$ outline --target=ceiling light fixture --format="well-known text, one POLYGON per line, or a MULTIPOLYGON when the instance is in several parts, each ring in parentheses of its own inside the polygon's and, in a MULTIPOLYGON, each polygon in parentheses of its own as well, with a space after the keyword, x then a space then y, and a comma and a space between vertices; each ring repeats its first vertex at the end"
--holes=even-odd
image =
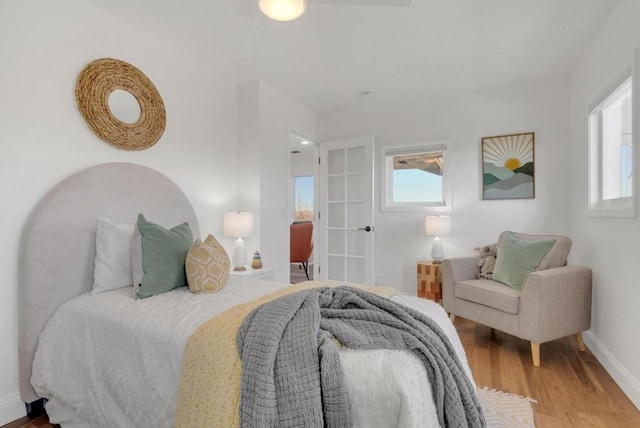
POLYGON ((306 7, 306 0, 259 0, 259 7, 262 12, 270 18, 279 21, 290 21, 295 19, 302 15, 306 7))
POLYGON ((311 144, 311 142, 307 140, 304 140, 299 143, 302 145, 307 145, 311 144))

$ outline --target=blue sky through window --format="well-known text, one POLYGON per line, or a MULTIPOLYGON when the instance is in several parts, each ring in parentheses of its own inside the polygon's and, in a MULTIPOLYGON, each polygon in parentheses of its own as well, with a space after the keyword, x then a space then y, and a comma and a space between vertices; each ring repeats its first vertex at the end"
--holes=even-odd
POLYGON ((393 170, 393 203, 412 202, 440 202, 443 200, 442 189, 442 176, 416 169, 393 170))
POLYGON ((313 207, 314 201, 313 176, 302 176, 298 177, 295 177, 294 185, 295 205, 295 220, 300 221, 313 219, 313 207))

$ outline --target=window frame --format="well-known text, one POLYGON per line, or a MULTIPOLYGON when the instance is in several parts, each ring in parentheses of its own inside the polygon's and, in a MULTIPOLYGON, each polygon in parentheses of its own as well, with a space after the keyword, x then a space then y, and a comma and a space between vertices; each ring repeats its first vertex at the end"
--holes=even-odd
POLYGON ((635 175, 637 170, 636 161, 638 148, 636 143, 637 137, 636 118, 638 101, 637 91, 638 81, 631 67, 627 67, 623 72, 619 74, 593 102, 589 105, 587 113, 588 145, 588 182, 587 213, 589 217, 635 217, 635 194, 637 190, 635 175), (631 79, 632 89, 632 142, 632 163, 631 167, 632 177, 631 195, 612 199, 603 199, 603 149, 602 126, 602 112, 604 108, 603 104, 629 79, 631 79), (594 114, 598 114, 597 121, 593 120, 594 114), (636 144, 636 150, 633 149, 636 144))
POLYGON ((386 212, 418 212, 422 211, 436 213, 443 213, 450 212, 452 208, 451 161, 451 149, 449 140, 435 141, 394 145, 385 145, 381 147, 381 211, 386 212), (436 151, 440 151, 443 153, 442 160, 442 187, 443 203, 423 202, 393 202, 393 166, 391 163, 392 156, 407 154, 415 154, 436 151))

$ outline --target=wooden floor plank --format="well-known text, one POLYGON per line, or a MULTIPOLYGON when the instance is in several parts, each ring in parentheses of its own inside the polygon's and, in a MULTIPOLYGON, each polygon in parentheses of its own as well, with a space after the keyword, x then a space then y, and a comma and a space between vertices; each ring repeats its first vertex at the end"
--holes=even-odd
MULTIPOLYGON (((479 385, 533 398, 539 403, 532 405, 537 428, 589 427, 598 428, 610 427, 621 428, 640 428, 640 413, 590 351, 579 352, 574 336, 541 345, 541 367, 533 367, 528 342, 458 317, 454 323, 466 352, 475 382, 479 385)), ((31 421, 24 417, 1 428, 53 428, 46 416, 31 421)))

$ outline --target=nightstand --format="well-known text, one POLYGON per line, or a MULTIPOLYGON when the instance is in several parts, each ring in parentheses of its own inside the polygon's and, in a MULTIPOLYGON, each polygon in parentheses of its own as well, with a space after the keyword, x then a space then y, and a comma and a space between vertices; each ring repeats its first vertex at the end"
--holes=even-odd
POLYGON ((428 261, 418 262, 417 267, 417 297, 426 298, 441 304, 442 296, 441 265, 428 261))
POLYGON ((252 269, 251 267, 247 267, 247 270, 243 271, 237 271, 231 270, 229 275, 238 277, 259 279, 263 280, 272 281, 273 279, 274 269, 271 267, 265 267, 258 269, 252 269))

